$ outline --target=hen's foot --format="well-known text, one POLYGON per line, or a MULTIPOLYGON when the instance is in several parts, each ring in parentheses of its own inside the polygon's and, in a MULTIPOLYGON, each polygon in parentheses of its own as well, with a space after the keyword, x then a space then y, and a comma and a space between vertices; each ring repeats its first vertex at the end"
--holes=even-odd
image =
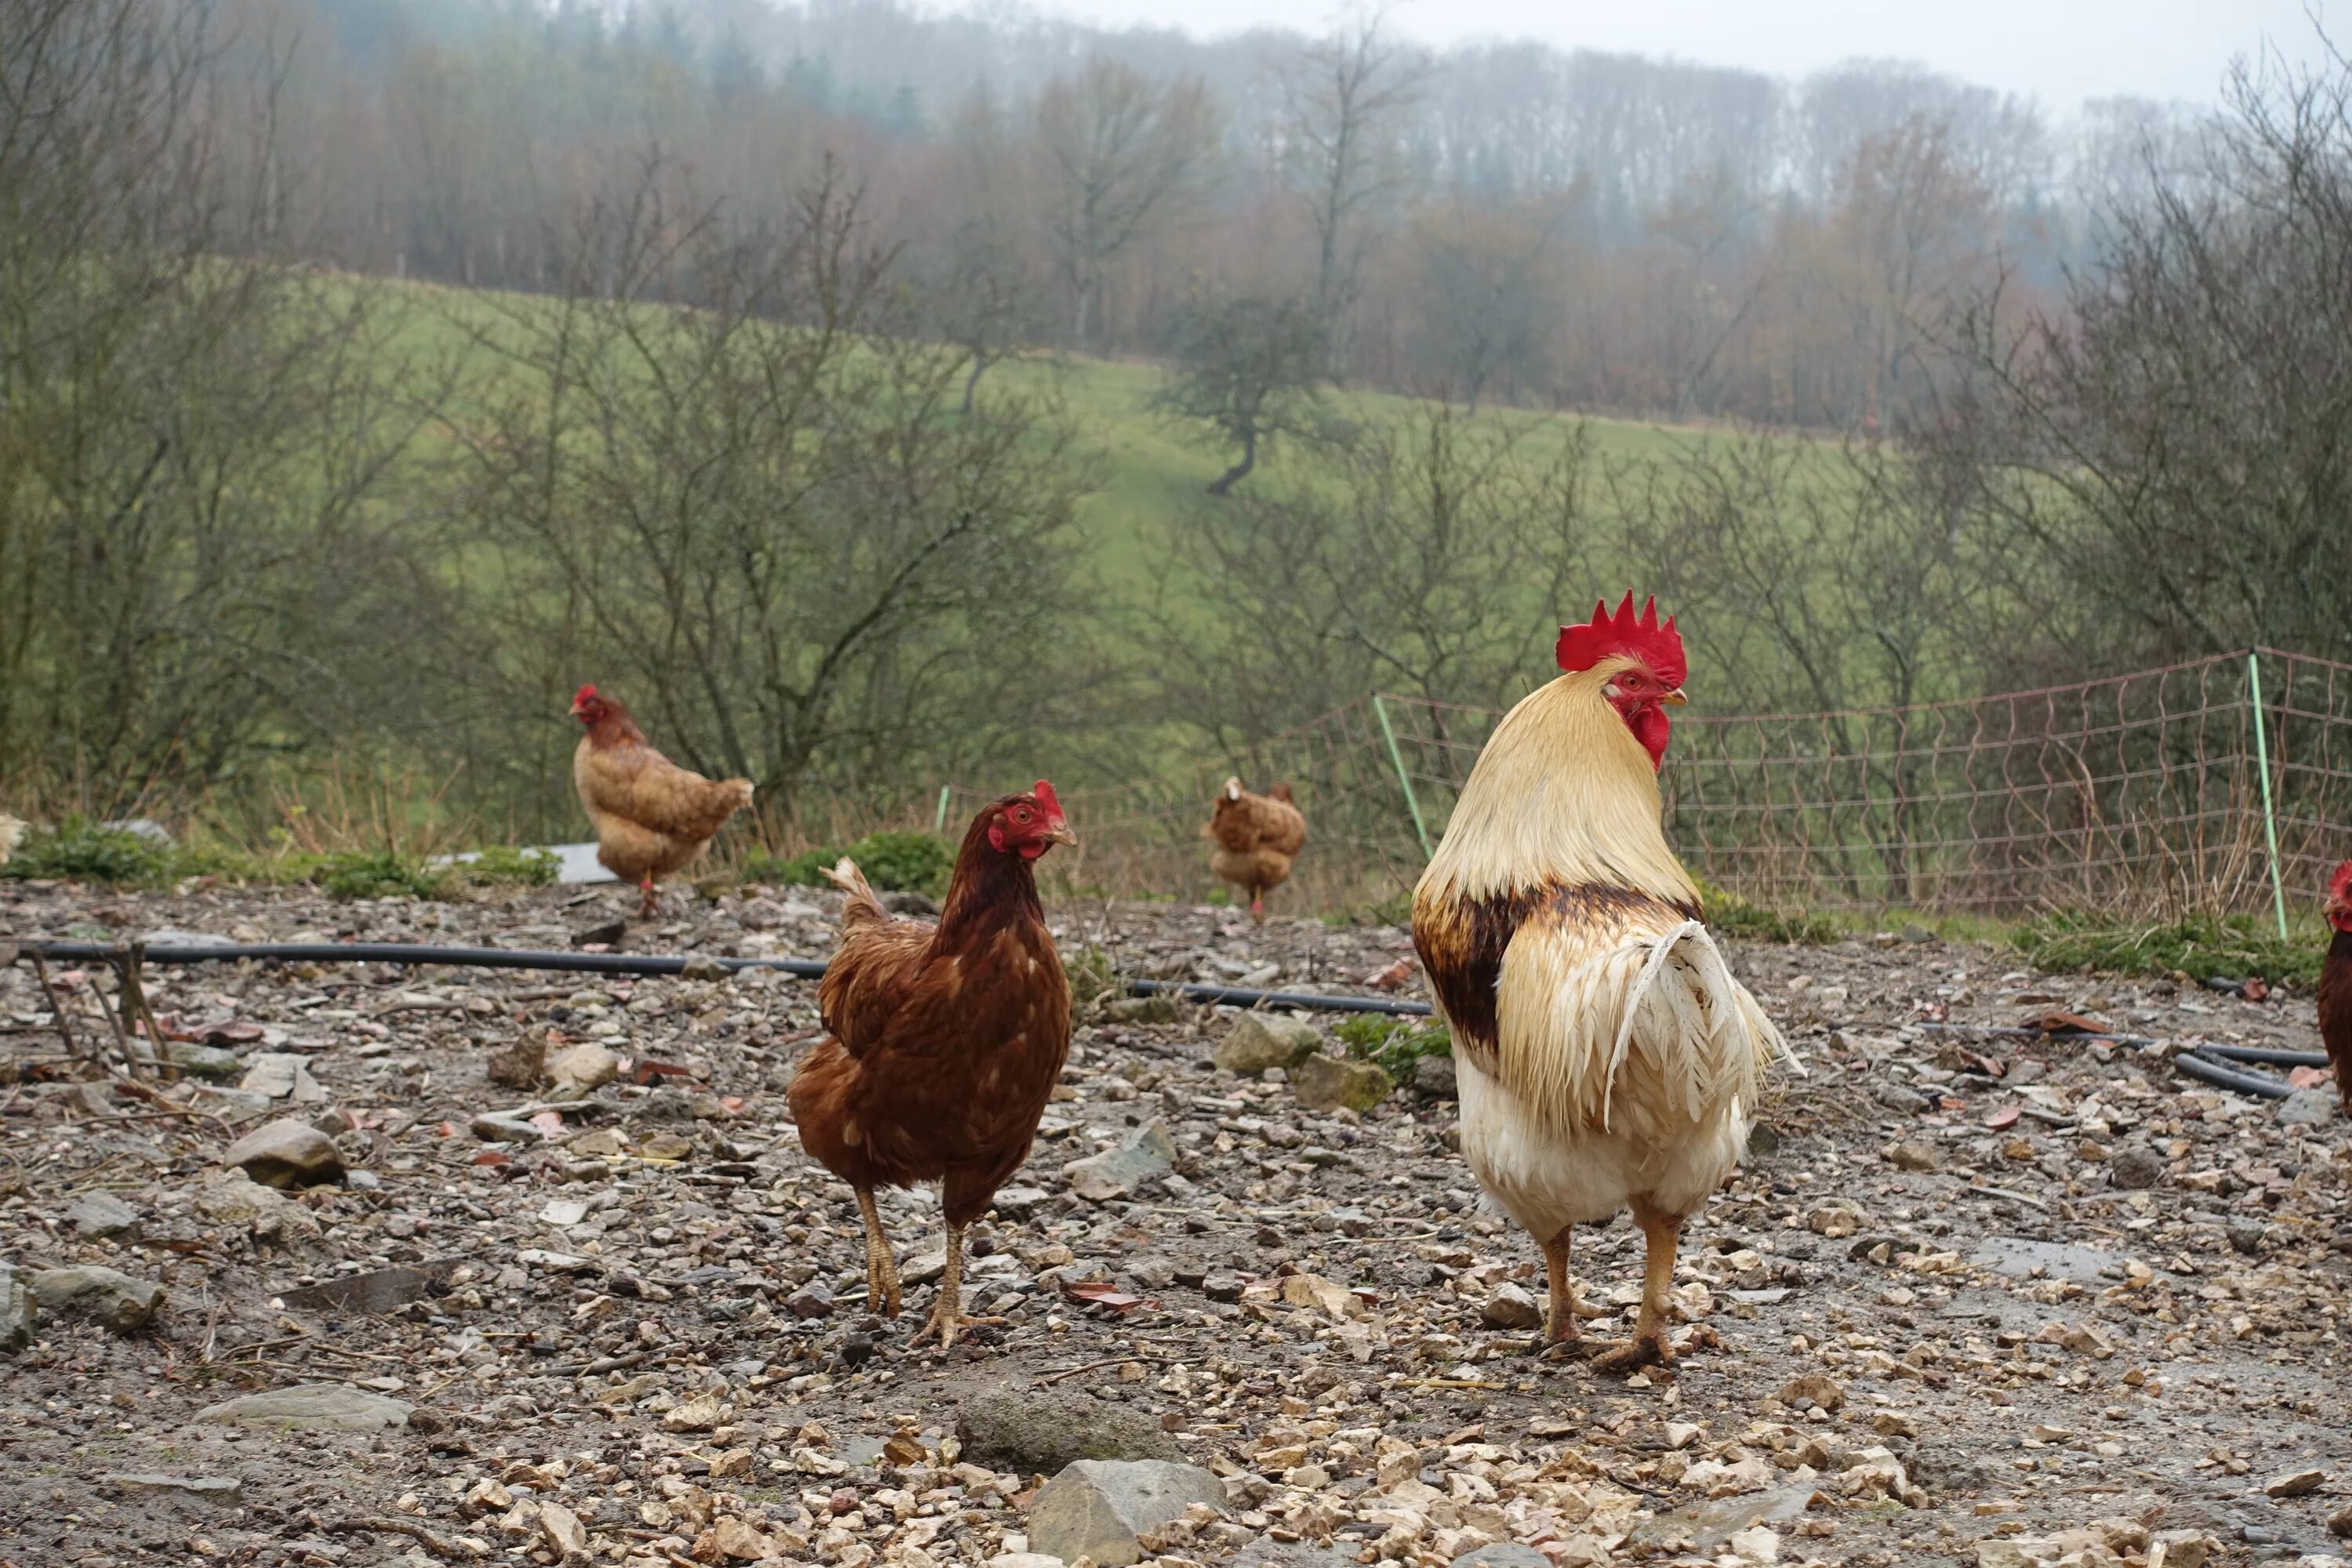
POLYGON ((1662 1334, 1638 1337, 1624 1344, 1610 1349, 1595 1357, 1592 1363, 1596 1370, 1611 1373, 1628 1373, 1650 1366, 1671 1368, 1675 1354, 1662 1334))

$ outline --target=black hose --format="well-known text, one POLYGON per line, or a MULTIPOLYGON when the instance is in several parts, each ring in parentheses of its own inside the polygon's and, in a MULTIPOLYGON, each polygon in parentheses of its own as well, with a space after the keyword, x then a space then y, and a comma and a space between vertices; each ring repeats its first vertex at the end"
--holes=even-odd
MULTIPOLYGON (((689 961, 688 956, 625 954, 455 947, 399 943, 222 943, 150 945, 143 950, 144 963, 171 965, 247 960, 335 963, 382 963, 395 964, 499 968, 630 975, 677 975, 689 961)), ((1328 995, 1139 979, 1125 983, 1129 994, 1171 994, 1212 1004, 1424 1016, 1433 1012, 1427 1002, 1370 997, 1328 995)), ((114 944, 81 942, 25 940, 16 945, 47 958, 72 962, 109 962, 119 951, 114 944)), ((711 961, 730 971, 769 969, 803 979, 821 979, 827 966, 822 962, 798 959, 714 957, 711 961)))
POLYGON ((2322 1052, 2302 1051, 2273 1047, 2248 1047, 2200 1041, 2193 1048, 2201 1056, 2225 1060, 2292 1067, 2327 1067, 2331 1059, 2322 1052))
POLYGON ((2268 1099, 2285 1099, 2293 1092, 2292 1085, 2270 1074, 2252 1074, 2236 1071, 2192 1052, 2181 1052, 2171 1058, 2176 1068, 2188 1076, 2216 1086, 2268 1099))

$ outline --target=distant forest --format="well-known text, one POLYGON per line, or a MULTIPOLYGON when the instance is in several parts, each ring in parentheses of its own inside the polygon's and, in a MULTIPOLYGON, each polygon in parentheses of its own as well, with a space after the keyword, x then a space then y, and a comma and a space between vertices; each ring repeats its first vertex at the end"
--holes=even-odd
POLYGON ((1003 5, 931 16, 884 0, 689 0, 614 8, 530 0, 226 0, 214 35, 237 40, 215 68, 214 174, 242 194, 258 246, 355 270, 491 288, 550 290, 590 211, 631 197, 649 160, 744 231, 781 228, 824 165, 863 190, 869 244, 893 254, 929 331, 990 362, 1026 348, 1160 356, 1201 300, 1280 300, 1310 315, 1336 380, 1448 399, 1865 431, 1918 411, 1938 374, 1927 331, 1948 304, 1993 289, 2013 311, 2051 308, 2068 271, 2097 253, 2103 215, 2133 206, 2161 173, 2194 178, 2200 121, 2183 106, 2105 100, 2059 121, 2032 102, 1895 61, 1859 60, 1804 79, 1520 43, 1423 51, 1369 13, 1321 37, 1269 29, 1206 43, 1172 31, 1103 31, 1003 5))

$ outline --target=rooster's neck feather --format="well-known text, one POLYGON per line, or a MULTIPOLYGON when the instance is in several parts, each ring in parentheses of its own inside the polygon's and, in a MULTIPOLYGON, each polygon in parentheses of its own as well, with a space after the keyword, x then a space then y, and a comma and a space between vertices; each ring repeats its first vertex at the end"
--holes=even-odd
POLYGON ((1563 675, 1524 699, 1505 716, 1478 758, 1459 798, 1443 842, 1421 882, 1423 895, 1486 900, 1549 883, 1563 886, 1612 885, 1652 895, 1671 904, 1696 904, 1697 889, 1664 842, 1660 793, 1650 756, 1601 689, 1624 664, 1612 658, 1589 670, 1563 675))

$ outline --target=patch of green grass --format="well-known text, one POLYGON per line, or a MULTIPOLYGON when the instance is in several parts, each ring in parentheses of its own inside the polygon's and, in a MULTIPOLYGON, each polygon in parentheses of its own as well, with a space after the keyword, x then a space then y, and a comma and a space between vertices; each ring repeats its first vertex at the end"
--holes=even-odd
POLYGON ((2011 944, 2034 966, 2049 972, 2092 970, 2139 974, 2184 975, 2193 979, 2260 977, 2315 986, 2325 956, 2319 942, 2281 938, 2274 927, 2253 917, 2190 917, 2166 922, 2136 922, 2071 911, 2058 911, 2024 922, 2011 934, 2011 944))
POLYGON ((320 857, 313 863, 309 878, 331 897, 349 899, 399 897, 433 900, 446 896, 452 878, 448 871, 392 850, 334 852, 320 857))
POLYGON ((1424 1057, 1451 1055, 1451 1035, 1443 1022, 1372 1014, 1353 1014, 1341 1018, 1333 1027, 1334 1034, 1347 1046, 1349 1057, 1379 1065, 1398 1083, 1411 1080, 1415 1061, 1424 1057))
POLYGON ((554 885, 560 868, 559 858, 545 849, 497 846, 480 850, 473 859, 454 864, 447 868, 451 875, 472 886, 543 887, 554 885))
POLYGON ((901 831, 871 834, 845 849, 823 846, 785 860, 757 851, 747 861, 746 873, 751 879, 814 887, 831 886, 824 873, 845 856, 856 862, 870 884, 880 891, 916 891, 936 899, 945 893, 954 866, 954 850, 945 840, 927 832, 901 831))
POLYGON ((1849 933, 1840 920, 1825 913, 1785 911, 1757 903, 1700 879, 1699 884, 1706 924, 1717 933, 1739 939, 1789 944, 1828 944, 1849 933))
POLYGON ((25 879, 61 880, 150 887, 166 884, 180 875, 181 852, 175 847, 161 844, 133 833, 105 829, 81 818, 68 817, 53 830, 30 830, 19 843, 6 865, 0 867, 0 877, 25 879))
POLYGON ((1074 1006, 1081 1008, 1102 995, 1117 994, 1122 989, 1112 955, 1103 948, 1088 945, 1064 955, 1063 961, 1074 1006))

